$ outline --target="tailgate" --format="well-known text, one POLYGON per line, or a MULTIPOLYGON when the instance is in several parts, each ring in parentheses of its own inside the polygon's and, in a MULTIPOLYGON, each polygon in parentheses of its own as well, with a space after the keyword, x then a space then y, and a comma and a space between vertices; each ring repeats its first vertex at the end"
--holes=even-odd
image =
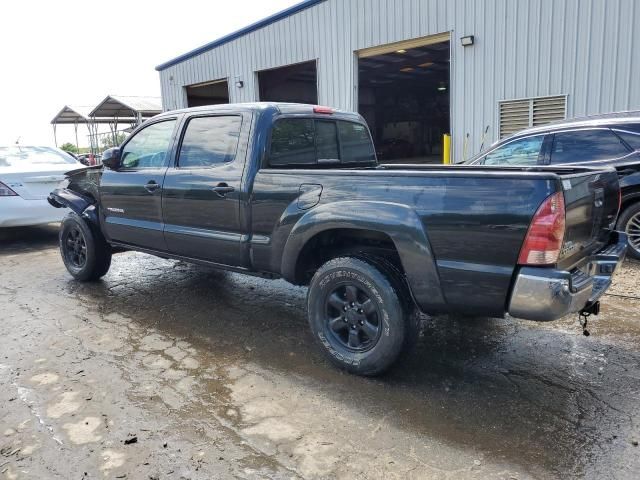
POLYGON ((569 268, 585 257, 601 249, 609 243, 611 232, 614 228, 619 206, 619 190, 618 177, 615 171, 611 170, 597 170, 586 173, 560 175, 564 192, 566 211, 566 226, 564 242, 559 261, 559 265, 565 268, 569 268))

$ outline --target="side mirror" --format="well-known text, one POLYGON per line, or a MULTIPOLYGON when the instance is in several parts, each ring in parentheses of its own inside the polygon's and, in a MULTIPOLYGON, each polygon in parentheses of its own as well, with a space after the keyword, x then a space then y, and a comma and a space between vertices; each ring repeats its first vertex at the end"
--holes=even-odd
POLYGON ((104 151, 102 155, 102 163, 108 168, 112 170, 116 170, 120 168, 121 164, 120 149, 116 147, 104 151))

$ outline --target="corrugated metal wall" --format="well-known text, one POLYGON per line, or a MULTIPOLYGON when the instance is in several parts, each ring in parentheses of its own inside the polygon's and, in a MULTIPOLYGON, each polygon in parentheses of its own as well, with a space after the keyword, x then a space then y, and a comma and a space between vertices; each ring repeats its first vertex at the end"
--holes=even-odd
POLYGON ((319 103, 351 110, 356 110, 356 71, 355 50, 450 31, 452 40, 451 106, 454 158, 462 160, 463 146, 468 135, 467 157, 478 152, 486 125, 490 128, 485 144, 497 139, 498 100, 550 95, 568 94, 568 117, 596 113, 640 108, 640 2, 633 0, 328 0, 224 45, 161 71, 160 76, 164 109, 173 109, 187 106, 184 85, 229 77, 231 102, 257 101, 256 71, 314 59, 318 61, 318 87, 319 103), (458 39, 465 35, 475 35, 475 45, 463 48, 458 39), (236 76, 244 81, 244 88, 239 89, 234 86, 236 76))

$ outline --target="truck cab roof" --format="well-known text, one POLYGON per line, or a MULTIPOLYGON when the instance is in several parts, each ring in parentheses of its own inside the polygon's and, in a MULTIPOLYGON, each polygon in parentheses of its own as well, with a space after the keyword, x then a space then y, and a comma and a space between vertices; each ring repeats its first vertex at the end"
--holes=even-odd
POLYGON ((311 115, 326 116, 359 122, 364 122, 362 116, 356 113, 341 110, 330 107, 315 105, 298 103, 276 102, 249 102, 245 103, 223 104, 187 108, 165 112, 153 118, 157 118, 177 114, 183 114, 211 112, 251 112, 294 115, 311 115))

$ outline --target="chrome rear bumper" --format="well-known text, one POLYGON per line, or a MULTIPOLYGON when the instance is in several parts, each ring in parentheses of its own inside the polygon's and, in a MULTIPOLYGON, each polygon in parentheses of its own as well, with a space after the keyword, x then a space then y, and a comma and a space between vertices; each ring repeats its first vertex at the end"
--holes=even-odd
POLYGON ((624 259, 627 247, 627 236, 621 232, 616 232, 617 237, 616 241, 591 257, 584 269, 576 269, 571 272, 539 267, 521 267, 517 275, 509 304, 508 313, 514 317, 539 321, 552 321, 571 313, 578 312, 597 301, 611 285, 612 278, 618 266, 624 259))

